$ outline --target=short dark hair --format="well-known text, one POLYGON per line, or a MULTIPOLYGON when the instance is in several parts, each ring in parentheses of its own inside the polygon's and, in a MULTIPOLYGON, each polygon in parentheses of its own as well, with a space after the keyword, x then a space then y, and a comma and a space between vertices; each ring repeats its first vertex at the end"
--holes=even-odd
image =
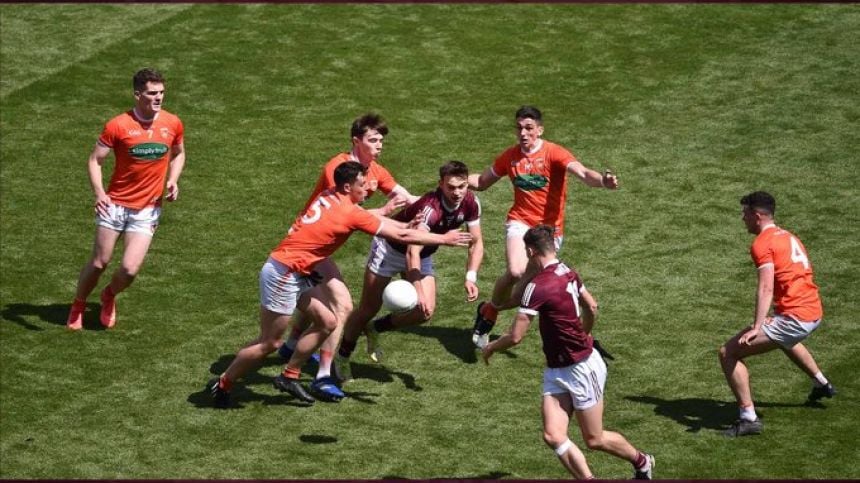
POLYGON ((776 208, 776 202, 774 197, 768 193, 763 191, 757 191, 746 195, 741 198, 740 203, 744 206, 759 212, 765 213, 771 216, 774 215, 776 208))
POLYGON ((447 176, 464 177, 468 177, 469 173, 468 167, 463 162, 456 160, 451 160, 439 168, 439 176, 440 180, 444 179, 447 176))
POLYGON ((355 161, 346 161, 337 166, 333 174, 336 189, 339 190, 345 184, 352 184, 357 178, 359 174, 366 174, 367 168, 360 163, 355 161))
POLYGON ((375 130, 385 137, 388 133, 388 126, 382 117, 375 113, 368 113, 355 119, 351 127, 351 137, 362 138, 367 131, 371 130, 375 130))
POLYGON ((556 251, 555 246, 555 241, 554 236, 555 230, 551 227, 547 225, 538 225, 527 230, 523 237, 525 245, 543 254, 547 254, 556 251))
POLYGON ((519 119, 528 118, 532 119, 538 123, 538 124, 542 124, 542 115, 540 110, 534 106, 524 105, 517 110, 515 115, 515 119, 519 119))
POLYGON ((164 84, 164 77, 160 72, 152 68, 147 67, 140 70, 133 75, 133 87, 136 92, 141 92, 145 90, 147 82, 159 83, 164 84))

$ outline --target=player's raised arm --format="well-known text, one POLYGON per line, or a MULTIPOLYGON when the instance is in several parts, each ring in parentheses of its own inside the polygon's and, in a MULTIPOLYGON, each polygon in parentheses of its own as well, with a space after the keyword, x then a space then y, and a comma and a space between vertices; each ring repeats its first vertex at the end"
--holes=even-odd
POLYGON ((606 170, 602 173, 586 167, 578 160, 573 160, 567 164, 567 172, 571 174, 590 187, 601 187, 609 189, 617 189, 619 185, 617 177, 612 171, 606 170))

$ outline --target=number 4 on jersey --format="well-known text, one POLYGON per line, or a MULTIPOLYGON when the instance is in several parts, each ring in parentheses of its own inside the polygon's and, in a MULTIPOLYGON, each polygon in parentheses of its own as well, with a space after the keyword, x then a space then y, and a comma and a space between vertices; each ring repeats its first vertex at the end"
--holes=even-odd
POLYGON ((806 254, 797 238, 793 236, 790 237, 791 251, 791 259, 793 263, 801 263, 804 267, 804 269, 809 269, 809 261, 806 254))

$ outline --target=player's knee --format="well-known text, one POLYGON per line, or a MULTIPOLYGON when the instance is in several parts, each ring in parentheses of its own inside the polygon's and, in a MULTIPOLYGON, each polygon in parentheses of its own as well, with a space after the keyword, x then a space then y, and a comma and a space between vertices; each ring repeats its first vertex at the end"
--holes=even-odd
POLYGON ((90 263, 92 269, 100 273, 104 272, 111 260, 111 256, 103 257, 99 257, 97 256, 92 259, 90 263))
POLYGON ((554 450, 568 440, 568 436, 565 434, 558 434, 544 431, 543 436, 543 440, 547 446, 554 450))
POLYGON ((602 432, 601 434, 593 435, 589 434, 584 437, 584 441, 587 447, 592 450, 602 450, 604 447, 604 440, 602 432))
POLYGON ((525 273, 525 267, 513 266, 508 268, 508 275, 512 282, 515 282, 521 279, 525 273))
POLYGON ((718 350, 718 357, 721 362, 724 362, 733 358, 731 352, 728 347, 724 343, 718 350))
POLYGON ((134 279, 138 274, 140 270, 142 263, 125 263, 120 267, 121 275, 129 279, 134 279))

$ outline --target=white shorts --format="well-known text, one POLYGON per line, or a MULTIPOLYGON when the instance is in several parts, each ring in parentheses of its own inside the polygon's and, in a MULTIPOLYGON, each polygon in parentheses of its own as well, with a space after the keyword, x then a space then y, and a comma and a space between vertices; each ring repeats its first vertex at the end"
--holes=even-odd
POLYGON ((575 410, 585 410, 597 404, 603 396, 607 373, 607 368, 602 358, 596 350, 592 350, 590 356, 582 362, 561 368, 548 368, 544 369, 543 386, 543 396, 570 393, 575 410))
MULTIPOLYGON (((374 237, 372 243, 367 263, 367 267, 373 273, 380 276, 390 278, 397 274, 406 272, 407 268, 406 255, 396 250, 382 237, 374 237)), ((420 270, 422 275, 427 276, 434 276, 434 271, 432 257, 423 257, 420 262, 421 263, 420 270)))
POLYGON ((114 204, 110 204, 108 208, 108 215, 105 217, 98 213, 96 215, 96 220, 97 226, 105 227, 120 232, 129 232, 140 233, 153 236, 157 228, 161 212, 161 207, 157 206, 146 207, 141 209, 134 209, 114 204))
MULTIPOLYGON (((522 239, 525 234, 531 227, 522 222, 514 220, 510 220, 505 223, 506 239, 515 238, 522 239)), ((556 251, 560 251, 563 241, 563 235, 554 237, 556 251)))
POLYGON ((288 267, 270 257, 260 271, 259 280, 260 303, 262 307, 273 312, 285 315, 293 315, 300 296, 313 286, 309 277, 290 271, 288 267))
POLYGON ((803 322, 786 315, 778 314, 774 314, 771 323, 762 325, 762 330, 767 336, 771 340, 784 348, 789 349, 806 338, 817 329, 821 321, 803 322))

